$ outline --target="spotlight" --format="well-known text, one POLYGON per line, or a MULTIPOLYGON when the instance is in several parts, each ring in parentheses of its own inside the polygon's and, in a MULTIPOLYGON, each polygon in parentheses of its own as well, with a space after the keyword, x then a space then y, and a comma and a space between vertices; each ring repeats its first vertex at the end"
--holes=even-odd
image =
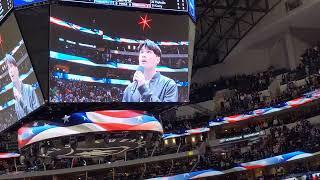
POLYGON ((167 139, 164 141, 165 145, 168 145, 168 140, 167 139))
POLYGON ((192 143, 195 143, 196 140, 194 136, 192 138, 192 143))

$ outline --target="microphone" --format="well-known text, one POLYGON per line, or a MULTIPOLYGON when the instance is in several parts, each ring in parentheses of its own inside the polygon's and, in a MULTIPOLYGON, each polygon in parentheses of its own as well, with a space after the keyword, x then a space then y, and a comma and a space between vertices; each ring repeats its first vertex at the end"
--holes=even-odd
MULTIPOLYGON (((139 71, 143 73, 144 73, 144 67, 142 66, 138 66, 137 70, 136 71, 136 72, 139 71)), ((135 79, 135 81, 136 81, 136 80, 135 79)))
MULTIPOLYGON (((132 94, 136 91, 138 84, 137 80, 134 80, 134 87, 133 85, 134 88, 132 90, 132 94)), ((138 66, 137 70, 136 71, 136 72, 139 71, 143 73, 144 73, 144 67, 142 66, 138 66)))

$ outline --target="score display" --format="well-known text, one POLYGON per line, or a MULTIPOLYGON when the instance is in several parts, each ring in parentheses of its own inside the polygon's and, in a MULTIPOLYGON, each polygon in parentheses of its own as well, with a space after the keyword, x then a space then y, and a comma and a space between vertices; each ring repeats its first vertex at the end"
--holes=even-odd
POLYGON ((187 0, 61 0, 63 1, 80 2, 84 3, 101 4, 115 6, 131 7, 138 8, 154 9, 165 10, 181 11, 188 12, 188 4, 187 0))
POLYGON ((10 0, 1 0, 0 13, 0 21, 4 18, 9 11, 13 8, 13 2, 10 0))

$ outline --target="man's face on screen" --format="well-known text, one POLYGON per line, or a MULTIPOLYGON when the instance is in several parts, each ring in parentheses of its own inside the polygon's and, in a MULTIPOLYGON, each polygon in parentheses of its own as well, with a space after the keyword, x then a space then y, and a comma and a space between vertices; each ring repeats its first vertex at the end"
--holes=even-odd
POLYGON ((8 72, 11 80, 13 82, 15 82, 19 80, 19 73, 18 68, 14 65, 10 63, 7 63, 8 72))
POLYGON ((139 65, 144 67, 144 69, 152 69, 156 67, 159 63, 160 61, 160 57, 156 55, 153 51, 144 46, 140 49, 139 56, 139 65))

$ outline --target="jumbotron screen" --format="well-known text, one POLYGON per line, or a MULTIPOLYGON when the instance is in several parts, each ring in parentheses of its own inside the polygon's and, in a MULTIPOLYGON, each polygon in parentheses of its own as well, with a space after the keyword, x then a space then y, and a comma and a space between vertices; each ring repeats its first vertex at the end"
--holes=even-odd
POLYGON ((42 94, 25 46, 14 15, 12 13, 8 18, 0 27, 0 37, 1 41, 0 48, 0 115, 0 131, 5 129, 41 106, 44 102, 42 94))
POLYGON ((42 2, 47 0, 14 0, 14 6, 15 8, 18 7, 24 6, 32 4, 42 2))
POLYGON ((50 91, 50 102, 58 103, 85 102, 188 102, 188 84, 189 40, 189 15, 175 15, 153 14, 140 12, 99 9, 55 5, 51 7, 50 22, 50 77, 49 81, 50 91))
POLYGON ((188 4, 187 0, 61 0, 64 1, 80 2, 84 3, 101 4, 105 5, 116 6, 131 7, 138 8, 155 9, 164 10, 183 11, 188 12, 188 4))
POLYGON ((2 20, 13 7, 13 1, 11 0, 1 0, 0 9, 0 21, 2 20))

